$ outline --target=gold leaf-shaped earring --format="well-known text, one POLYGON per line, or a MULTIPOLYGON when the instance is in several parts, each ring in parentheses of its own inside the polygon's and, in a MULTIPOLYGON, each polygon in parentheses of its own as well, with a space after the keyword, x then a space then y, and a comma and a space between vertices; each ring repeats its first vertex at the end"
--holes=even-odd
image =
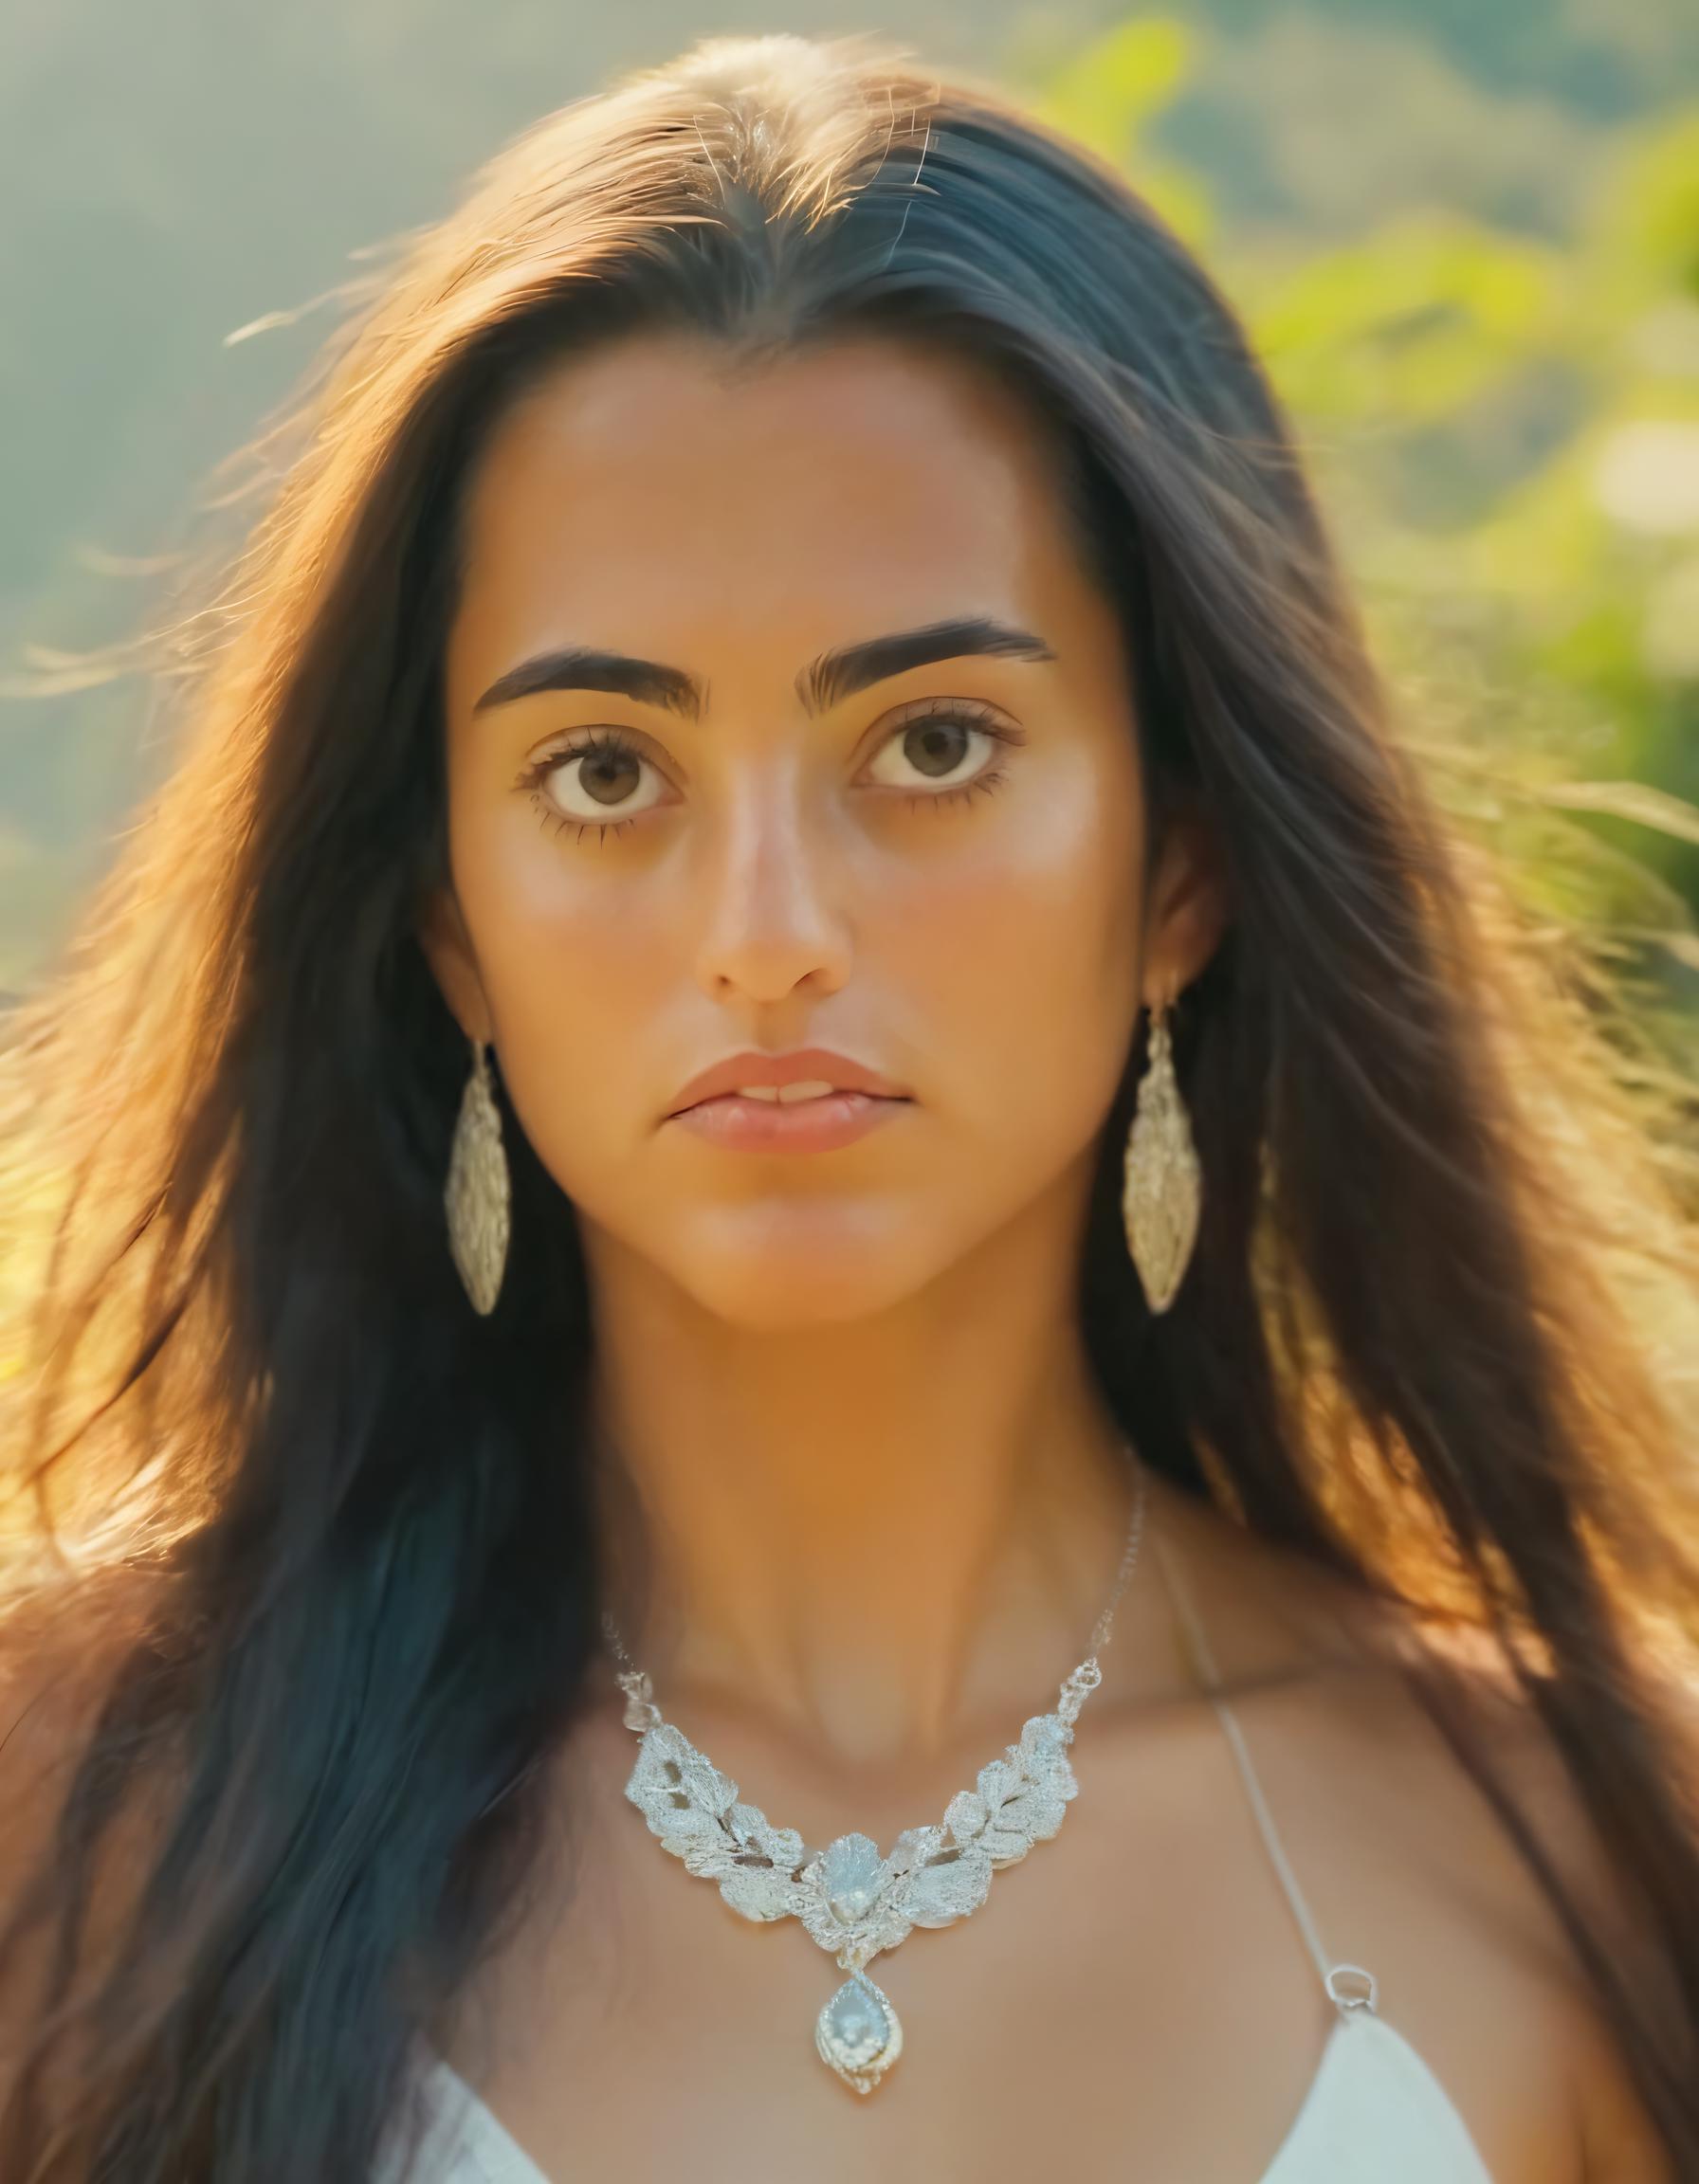
POLYGON ((480 1316, 492 1312, 501 1287, 509 1240, 511 1210, 510 1175, 502 1144, 499 1111, 494 1098, 486 1059, 487 1042, 473 1039, 474 1064, 465 1087, 452 1140, 445 1196, 451 1253, 469 1299, 480 1316))
POLYGON ((1177 1292, 1196 1242, 1200 1215, 1202 1174, 1173 1065, 1165 1000, 1156 1003, 1150 1023, 1148 1065, 1138 1088, 1136 1111, 1128 1132, 1124 1163, 1123 1215, 1129 1249, 1152 1313, 1165 1312, 1177 1292))

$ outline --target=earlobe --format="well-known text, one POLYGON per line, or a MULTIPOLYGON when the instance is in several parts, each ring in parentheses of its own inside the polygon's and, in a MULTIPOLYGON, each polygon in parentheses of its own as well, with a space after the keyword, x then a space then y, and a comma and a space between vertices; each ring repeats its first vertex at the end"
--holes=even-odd
POLYGON ((416 937, 448 1007, 468 1039, 489 1041, 493 1036, 491 1017, 458 900, 450 887, 440 886, 430 889, 422 900, 415 922, 416 937))

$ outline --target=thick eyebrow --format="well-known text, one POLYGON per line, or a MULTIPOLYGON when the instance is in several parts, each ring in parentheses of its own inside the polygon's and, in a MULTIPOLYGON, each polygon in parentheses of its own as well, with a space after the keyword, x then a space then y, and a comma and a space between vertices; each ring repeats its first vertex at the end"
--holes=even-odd
MULTIPOLYGON (((991 616, 963 616, 870 639, 822 653, 797 675, 795 687, 806 711, 813 715, 872 684, 924 664, 972 655, 991 655, 1046 661, 1057 656, 1037 635, 991 616)), ((700 719, 706 688, 686 671, 647 659, 584 646, 563 646, 534 656, 504 673, 476 700, 474 714, 546 690, 583 689, 612 693, 700 719)))
POLYGON ((823 653, 797 676, 796 687, 806 710, 812 715, 870 685, 921 665, 975 654, 1051 661, 1056 655, 1044 641, 1032 633, 987 615, 949 618, 905 631, 892 633, 823 653))

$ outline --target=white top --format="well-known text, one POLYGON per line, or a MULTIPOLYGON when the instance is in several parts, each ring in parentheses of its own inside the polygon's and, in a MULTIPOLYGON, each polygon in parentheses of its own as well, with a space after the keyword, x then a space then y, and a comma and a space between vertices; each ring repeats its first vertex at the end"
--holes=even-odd
MULTIPOLYGON (((1285 1852, 1236 1718, 1224 1695, 1197 1610, 1176 1564, 1153 1537, 1156 1552, 1190 1640, 1195 1665, 1223 1723, 1270 1857, 1335 2014, 1306 2094, 1271 2164, 1255 2184, 1494 2184, 1491 2175, 1452 2101, 1416 2049, 1378 2011, 1378 1986, 1366 1969, 1329 1957, 1285 1852)), ((372 2184, 567 2184, 545 2175, 448 2061, 427 2050, 421 2081, 429 2120, 415 2163, 404 2175, 397 2147, 380 2158, 372 2184)))

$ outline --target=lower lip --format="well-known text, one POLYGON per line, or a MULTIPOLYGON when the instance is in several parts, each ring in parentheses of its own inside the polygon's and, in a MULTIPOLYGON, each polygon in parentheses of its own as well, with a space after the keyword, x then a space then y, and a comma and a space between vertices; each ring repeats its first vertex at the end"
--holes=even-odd
POLYGON ((909 1100, 848 1091, 790 1103, 759 1101, 729 1095, 700 1102, 668 1119, 718 1145, 732 1150, 817 1152, 834 1149, 854 1142, 913 1103, 909 1100))

